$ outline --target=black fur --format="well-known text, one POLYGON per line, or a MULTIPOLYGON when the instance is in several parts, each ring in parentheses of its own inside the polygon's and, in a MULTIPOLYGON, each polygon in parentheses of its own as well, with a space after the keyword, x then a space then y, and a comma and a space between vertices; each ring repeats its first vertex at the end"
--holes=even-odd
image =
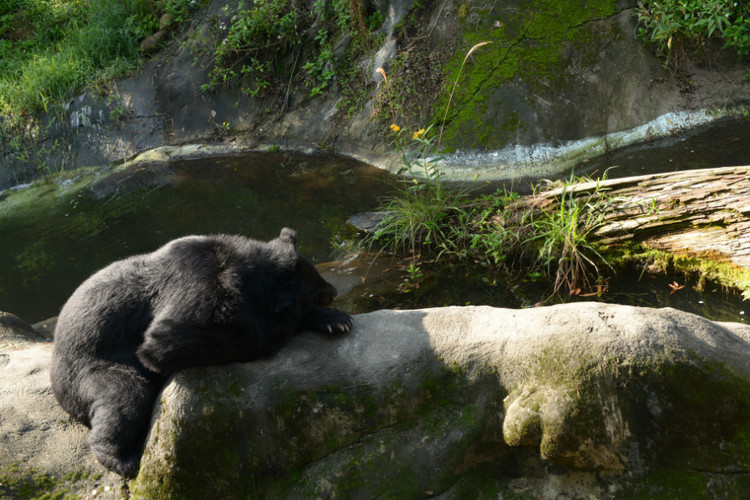
POLYGON ((295 333, 308 329, 324 333, 345 333, 353 323, 349 314, 327 308, 337 292, 296 249, 296 232, 285 227, 278 238, 266 243, 239 236, 189 236, 172 241, 153 253, 135 256, 114 263, 94 274, 74 292, 62 309, 57 322, 50 375, 54 393, 61 406, 77 420, 90 427, 89 442, 96 457, 102 465, 126 478, 134 477, 137 473, 155 399, 170 374, 183 368, 250 361, 275 352, 295 333))

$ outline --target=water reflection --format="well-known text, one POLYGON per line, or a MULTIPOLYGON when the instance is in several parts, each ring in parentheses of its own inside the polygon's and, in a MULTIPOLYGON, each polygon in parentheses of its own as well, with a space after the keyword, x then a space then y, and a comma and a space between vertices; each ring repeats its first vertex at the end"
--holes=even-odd
POLYGON ((587 174, 599 178, 605 171, 610 179, 638 175, 727 166, 750 165, 750 118, 732 118, 720 121, 687 134, 678 134, 674 136, 616 150, 611 153, 579 165, 575 169, 576 175, 587 174))

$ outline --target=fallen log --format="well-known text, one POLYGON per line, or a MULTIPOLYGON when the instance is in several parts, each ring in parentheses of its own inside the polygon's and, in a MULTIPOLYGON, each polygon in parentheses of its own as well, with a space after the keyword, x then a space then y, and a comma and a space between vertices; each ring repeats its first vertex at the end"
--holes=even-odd
POLYGON ((518 201, 522 205, 534 205, 545 208, 557 203, 563 195, 579 198, 587 195, 598 201, 605 211, 603 220, 593 235, 603 243, 610 245, 625 241, 635 241, 650 247, 674 253, 684 253, 701 257, 709 256, 714 260, 727 261, 744 268, 750 268, 750 166, 738 166, 665 173, 578 183, 536 193, 518 201))

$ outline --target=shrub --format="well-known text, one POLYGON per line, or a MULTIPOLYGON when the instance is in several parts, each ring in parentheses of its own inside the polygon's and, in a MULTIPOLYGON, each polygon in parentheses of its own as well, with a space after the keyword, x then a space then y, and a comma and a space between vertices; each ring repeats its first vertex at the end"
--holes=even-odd
POLYGON ((316 0, 310 10, 291 0, 257 0, 248 4, 244 0, 240 0, 234 10, 229 22, 228 33, 213 53, 214 59, 208 83, 203 86, 203 90, 207 91, 219 85, 242 85, 242 91, 252 97, 260 95, 276 81, 291 82, 295 74, 303 74, 312 96, 322 93, 338 74, 338 62, 334 59, 333 49, 342 36, 348 33, 354 35, 350 47, 359 47, 355 51, 368 44, 372 33, 381 23, 368 21, 379 18, 371 15, 366 23, 363 17, 371 6, 364 0, 316 0), (304 73, 295 73, 298 67, 304 73))
POLYGON ((681 51, 687 48, 700 51, 711 39, 723 42, 723 47, 734 51, 741 57, 750 57, 750 3, 744 0, 658 0, 644 0, 639 2, 638 14, 639 26, 638 34, 643 39, 655 42, 659 51, 666 59, 667 63, 673 60, 676 51, 681 51))

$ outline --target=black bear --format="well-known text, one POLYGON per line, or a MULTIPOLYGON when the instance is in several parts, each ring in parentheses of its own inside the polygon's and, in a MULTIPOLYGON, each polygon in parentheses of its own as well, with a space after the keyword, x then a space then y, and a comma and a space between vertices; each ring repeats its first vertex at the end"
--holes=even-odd
POLYGON ((231 235, 189 236, 174 240, 152 253, 134 256, 111 264, 87 279, 71 296, 61 310, 56 327, 50 373, 53 392, 61 406, 76 419, 90 428, 89 441, 98 462, 125 478, 133 478, 137 473, 155 399, 169 375, 178 370, 190 367, 250 361, 273 353, 293 334, 306 330, 328 333, 345 333, 352 327, 352 319, 348 314, 328 307, 336 295, 336 289, 321 277, 311 262, 298 253, 296 232, 285 227, 276 239, 266 242, 231 235))

